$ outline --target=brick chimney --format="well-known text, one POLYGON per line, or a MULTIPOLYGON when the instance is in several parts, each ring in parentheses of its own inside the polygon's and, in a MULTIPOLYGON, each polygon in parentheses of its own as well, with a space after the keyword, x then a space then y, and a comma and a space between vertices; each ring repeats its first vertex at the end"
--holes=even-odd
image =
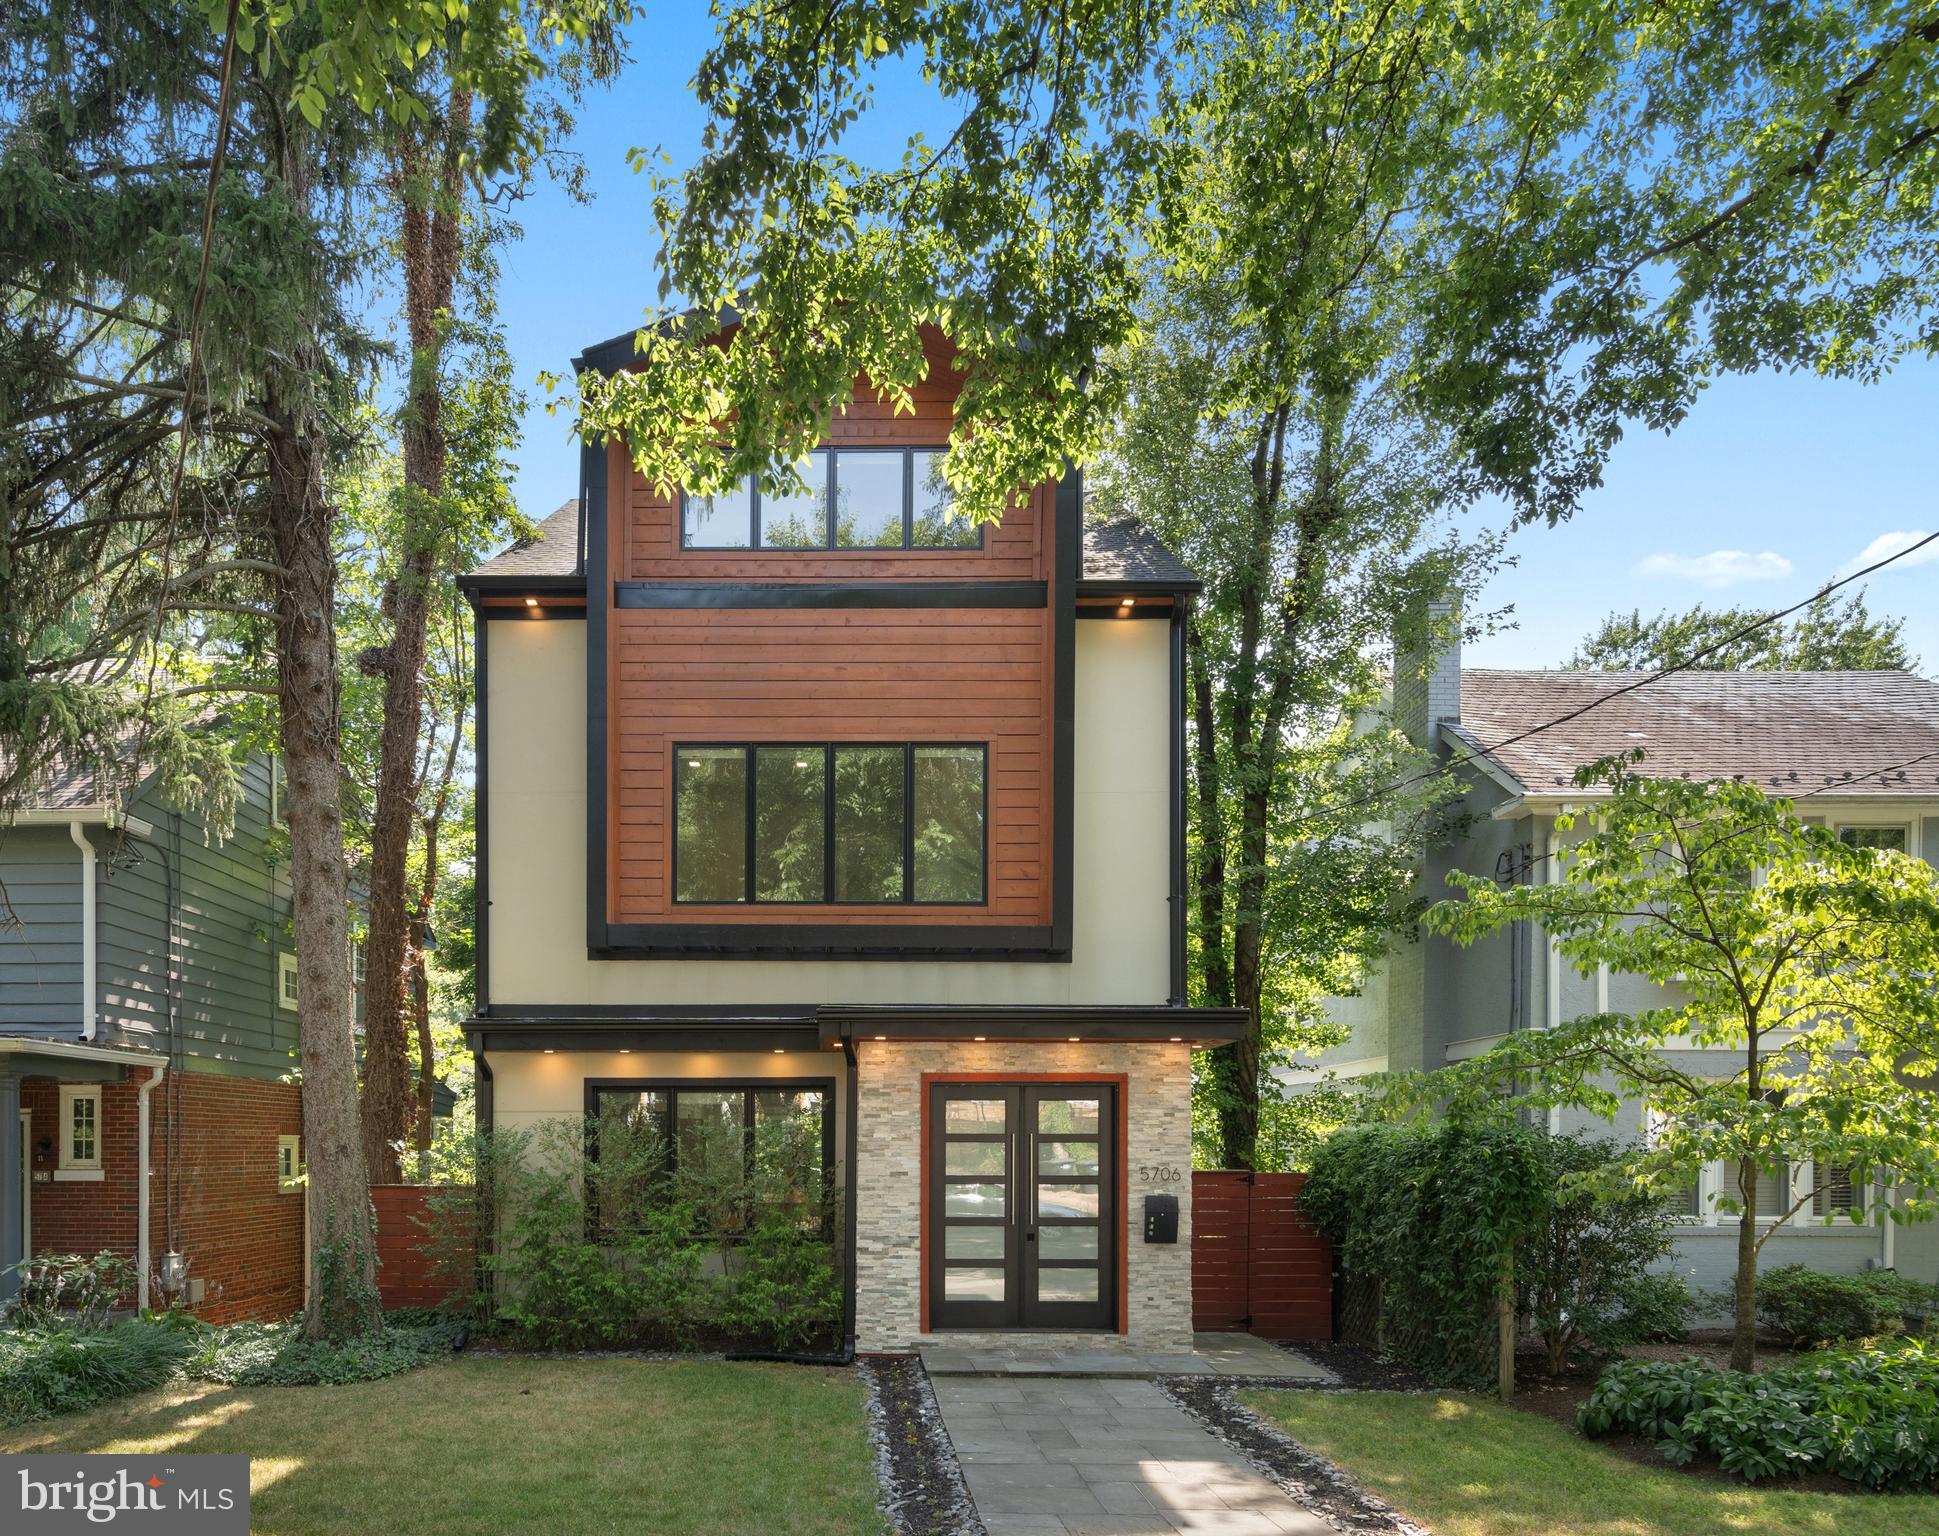
POLYGON ((1417 746, 1432 747, 1440 724, 1461 718, 1461 631, 1457 599, 1445 596, 1427 601, 1402 618, 1395 632, 1394 721, 1417 746))

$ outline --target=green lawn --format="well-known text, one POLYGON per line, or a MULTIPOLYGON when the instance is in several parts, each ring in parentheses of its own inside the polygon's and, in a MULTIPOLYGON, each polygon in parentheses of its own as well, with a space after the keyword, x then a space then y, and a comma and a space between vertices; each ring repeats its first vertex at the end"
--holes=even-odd
POLYGON ((660 1536, 743 1531, 768 1536, 876 1536, 882 1529, 860 1385, 849 1372, 782 1366, 686 1362, 464 1359, 372 1383, 342 1387, 237 1389, 189 1385, 148 1393, 0 1437, 4 1451, 245 1452, 253 1456, 252 1529, 257 1533, 409 1536, 644 1531, 660 1536))
POLYGON ((1929 1495, 1879 1496, 1736 1484, 1636 1463, 1544 1419, 1469 1395, 1342 1394, 1256 1391, 1242 1394, 1243 1401, 1306 1446, 1335 1461, 1370 1490, 1442 1536, 1705 1536, 1738 1531, 1763 1536, 1939 1536, 1939 1499, 1929 1495))

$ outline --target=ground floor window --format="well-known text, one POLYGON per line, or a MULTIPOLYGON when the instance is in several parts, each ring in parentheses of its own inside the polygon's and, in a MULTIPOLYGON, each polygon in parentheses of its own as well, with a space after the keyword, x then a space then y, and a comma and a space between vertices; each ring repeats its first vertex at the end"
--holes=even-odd
POLYGON ((72 1176, 101 1177, 102 1089, 98 1086, 66 1086, 59 1089, 60 1131, 57 1165, 58 1172, 72 1176))
POLYGON ((785 1211, 805 1227, 824 1223, 831 1214, 834 1126, 832 1081, 700 1082, 600 1081, 587 1084, 588 1131, 596 1184, 594 1204, 600 1226, 619 1230, 637 1225, 657 1204, 685 1200, 718 1232, 741 1230, 765 1214, 785 1211))

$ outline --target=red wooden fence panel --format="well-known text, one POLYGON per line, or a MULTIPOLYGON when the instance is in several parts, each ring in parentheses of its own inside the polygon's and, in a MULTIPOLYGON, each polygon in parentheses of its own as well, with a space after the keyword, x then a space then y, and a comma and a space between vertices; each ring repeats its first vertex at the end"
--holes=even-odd
POLYGON ((1195 1331, 1248 1331, 1263 1337, 1285 1340, 1332 1338, 1332 1261, 1329 1245, 1306 1219, 1298 1197, 1305 1175, 1207 1171, 1193 1173, 1193 1323, 1195 1331))
POLYGON ((379 1291, 384 1308, 431 1308, 472 1290, 471 1263, 448 1264, 442 1255, 427 1251, 433 1240, 429 1230, 431 1197, 469 1192, 455 1186, 373 1185, 370 1192, 375 1212, 379 1291))

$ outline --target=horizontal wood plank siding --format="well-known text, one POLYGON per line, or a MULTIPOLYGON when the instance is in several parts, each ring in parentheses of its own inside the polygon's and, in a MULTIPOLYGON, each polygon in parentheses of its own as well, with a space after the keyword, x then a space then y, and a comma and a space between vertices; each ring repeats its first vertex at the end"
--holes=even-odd
MULTIPOLYGON (((606 916, 618 924, 1039 927, 1052 922, 1054 602, 1038 606, 739 606, 617 606, 610 581, 606 591, 606 916), (987 903, 981 906, 676 904, 671 897, 673 747, 701 743, 986 742, 988 747, 987 903)), ((644 483, 618 445, 608 448, 608 567, 613 580, 703 587, 711 583, 1042 583, 1054 591, 1054 484, 1027 492, 978 549, 959 551, 682 551, 678 499, 644 483)), ((930 374, 901 413, 863 384, 826 439, 833 446, 944 446, 958 382, 947 343, 929 337, 930 374)))

